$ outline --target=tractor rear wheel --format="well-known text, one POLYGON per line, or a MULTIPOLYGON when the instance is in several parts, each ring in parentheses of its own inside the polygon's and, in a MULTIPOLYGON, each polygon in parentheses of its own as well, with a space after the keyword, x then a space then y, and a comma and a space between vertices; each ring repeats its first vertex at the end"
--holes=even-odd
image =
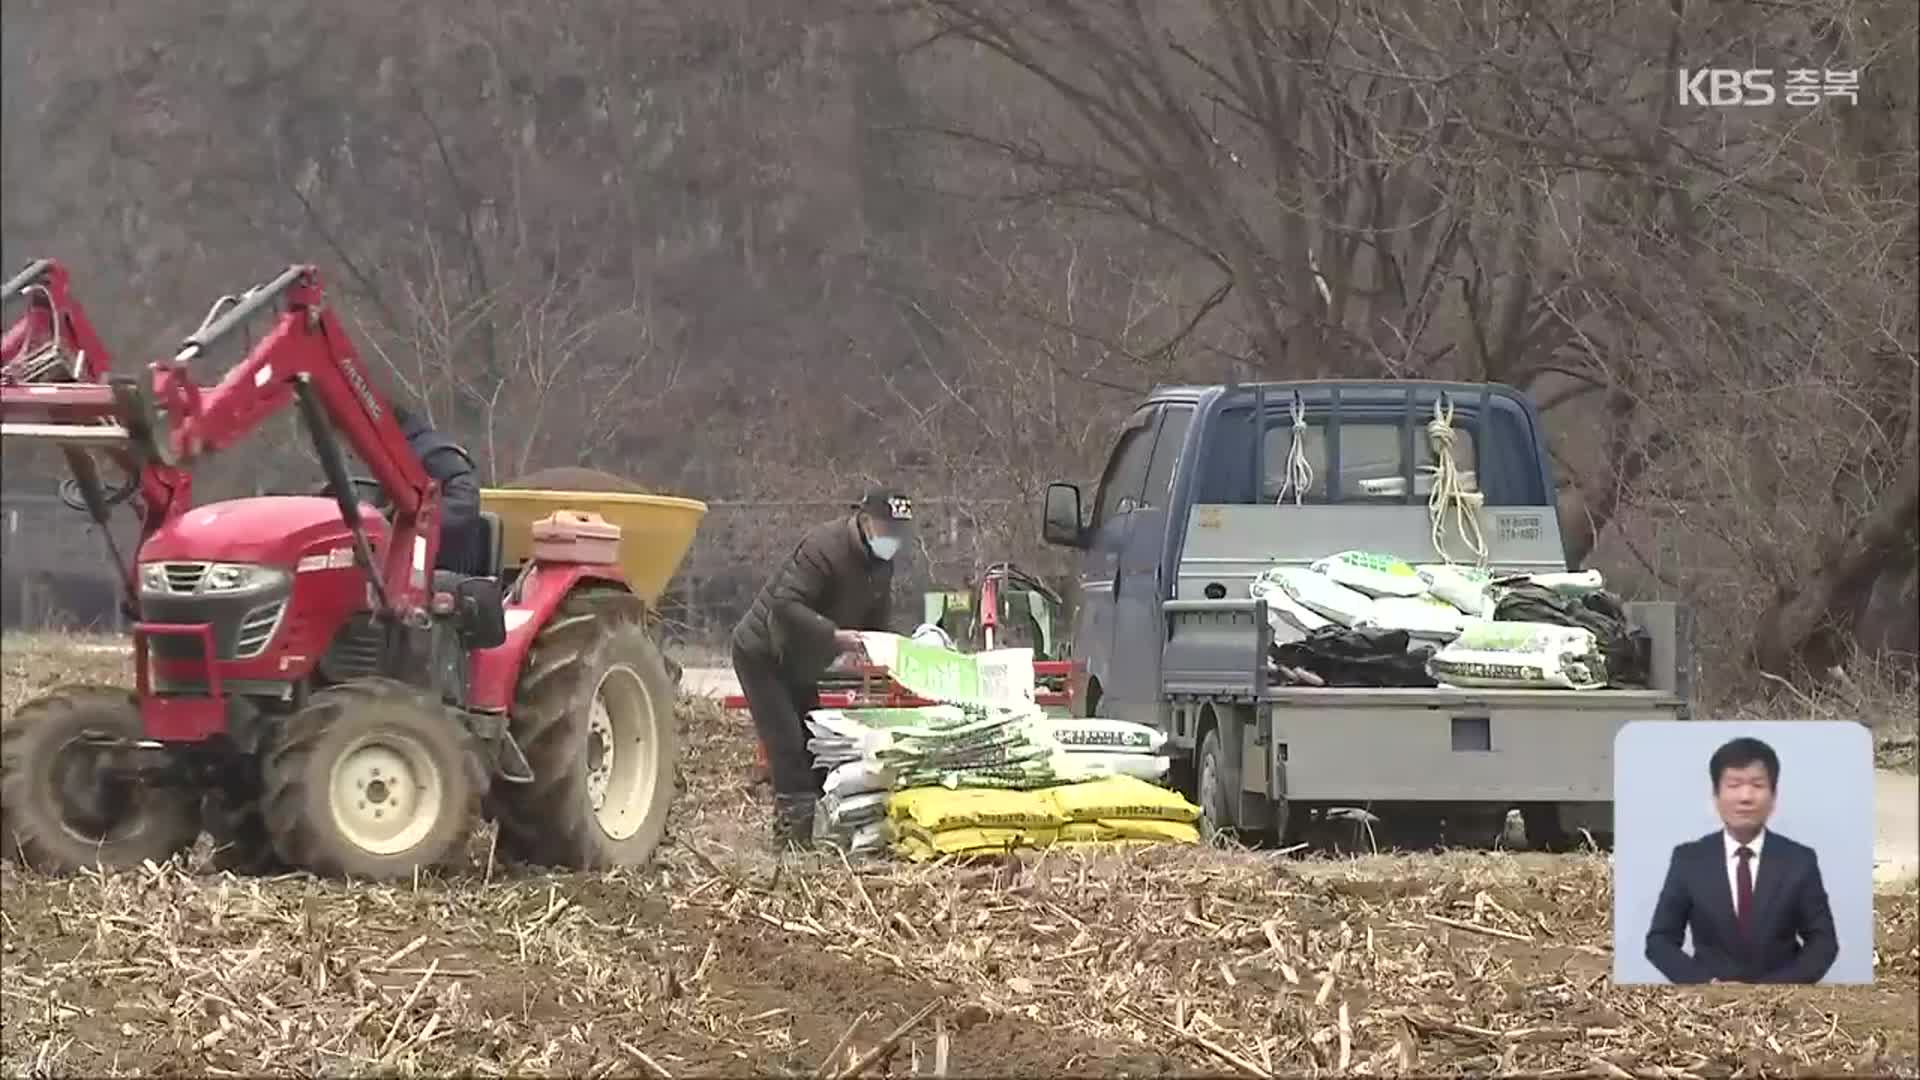
POLYGON ((44 873, 70 873, 84 867, 130 868, 150 859, 160 863, 195 844, 200 831, 198 795, 179 789, 153 786, 133 779, 101 776, 101 749, 87 744, 87 737, 129 740, 145 739, 137 700, 127 692, 104 687, 66 687, 21 707, 0 732, 0 847, 24 865, 44 873))
POLYGON ((261 809, 274 851, 287 864, 323 875, 402 881, 418 871, 454 862, 465 855, 465 845, 488 780, 472 734, 442 703, 406 684, 378 677, 346 682, 314 693, 308 705, 288 718, 264 755, 261 809))
POLYGON ((535 639, 516 691, 510 731, 531 765, 534 781, 497 789, 500 851, 515 862, 575 869, 599 869, 644 865, 662 840, 676 783, 677 745, 673 712, 677 697, 660 652, 644 626, 642 602, 628 593, 597 590, 570 595, 535 639))

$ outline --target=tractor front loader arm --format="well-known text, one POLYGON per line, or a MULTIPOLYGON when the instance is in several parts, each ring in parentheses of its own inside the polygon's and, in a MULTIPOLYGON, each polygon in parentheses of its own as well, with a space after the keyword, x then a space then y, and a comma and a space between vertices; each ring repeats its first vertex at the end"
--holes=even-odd
POLYGON ((345 329, 325 302, 316 268, 296 264, 271 281, 248 291, 189 338, 172 360, 154 364, 153 393, 167 421, 165 454, 184 467, 203 455, 230 448, 295 400, 346 521, 356 538, 356 553, 385 615, 411 615, 425 611, 438 540, 438 491, 380 393, 374 388, 345 329), (227 334, 278 301, 283 306, 271 329, 243 360, 210 388, 192 383, 186 366, 227 334), (359 505, 348 478, 336 431, 384 490, 392 512, 390 541, 377 566, 360 526, 359 505))

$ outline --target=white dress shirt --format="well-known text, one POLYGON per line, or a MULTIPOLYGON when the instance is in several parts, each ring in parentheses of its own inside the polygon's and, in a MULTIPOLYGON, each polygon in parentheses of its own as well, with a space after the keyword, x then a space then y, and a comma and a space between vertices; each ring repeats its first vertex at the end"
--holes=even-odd
MULTIPOLYGON (((1730 898, 1737 918, 1745 914, 1739 910, 1740 899, 1738 881, 1739 858, 1737 853, 1742 844, 1723 829, 1723 839, 1730 898)), ((1767 835, 1764 827, 1753 839, 1744 845, 1752 852, 1748 862, 1750 878, 1757 892, 1763 845, 1767 835)))

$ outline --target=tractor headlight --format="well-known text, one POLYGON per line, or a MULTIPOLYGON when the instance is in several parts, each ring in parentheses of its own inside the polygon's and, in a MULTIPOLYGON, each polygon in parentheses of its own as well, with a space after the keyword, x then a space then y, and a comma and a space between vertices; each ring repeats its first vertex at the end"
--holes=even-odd
POLYGON ((140 570, 142 592, 194 595, 221 594, 249 591, 282 583, 287 579, 286 572, 280 569, 252 564, 179 562, 142 563, 140 570))
POLYGON ((284 572, 268 567, 246 564, 215 563, 210 565, 202 579, 199 591, 203 593, 219 593, 245 591, 269 585, 285 578, 284 572))

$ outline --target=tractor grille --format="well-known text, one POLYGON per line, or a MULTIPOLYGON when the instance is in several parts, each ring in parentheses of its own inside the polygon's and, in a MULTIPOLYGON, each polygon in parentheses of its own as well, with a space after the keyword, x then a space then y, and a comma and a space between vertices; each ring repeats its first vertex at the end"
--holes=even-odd
POLYGON ((233 648, 233 658, 245 660, 259 655, 271 641, 277 629, 287 603, 283 599, 249 610, 240 623, 233 648))
POLYGON ((210 564, 206 562, 166 562, 161 564, 167 592, 178 594, 191 594, 196 591, 209 568, 210 564))
POLYGON ((319 664, 320 674, 329 682, 342 682, 378 673, 381 669, 386 650, 386 634, 369 616, 359 615, 340 628, 319 664))

